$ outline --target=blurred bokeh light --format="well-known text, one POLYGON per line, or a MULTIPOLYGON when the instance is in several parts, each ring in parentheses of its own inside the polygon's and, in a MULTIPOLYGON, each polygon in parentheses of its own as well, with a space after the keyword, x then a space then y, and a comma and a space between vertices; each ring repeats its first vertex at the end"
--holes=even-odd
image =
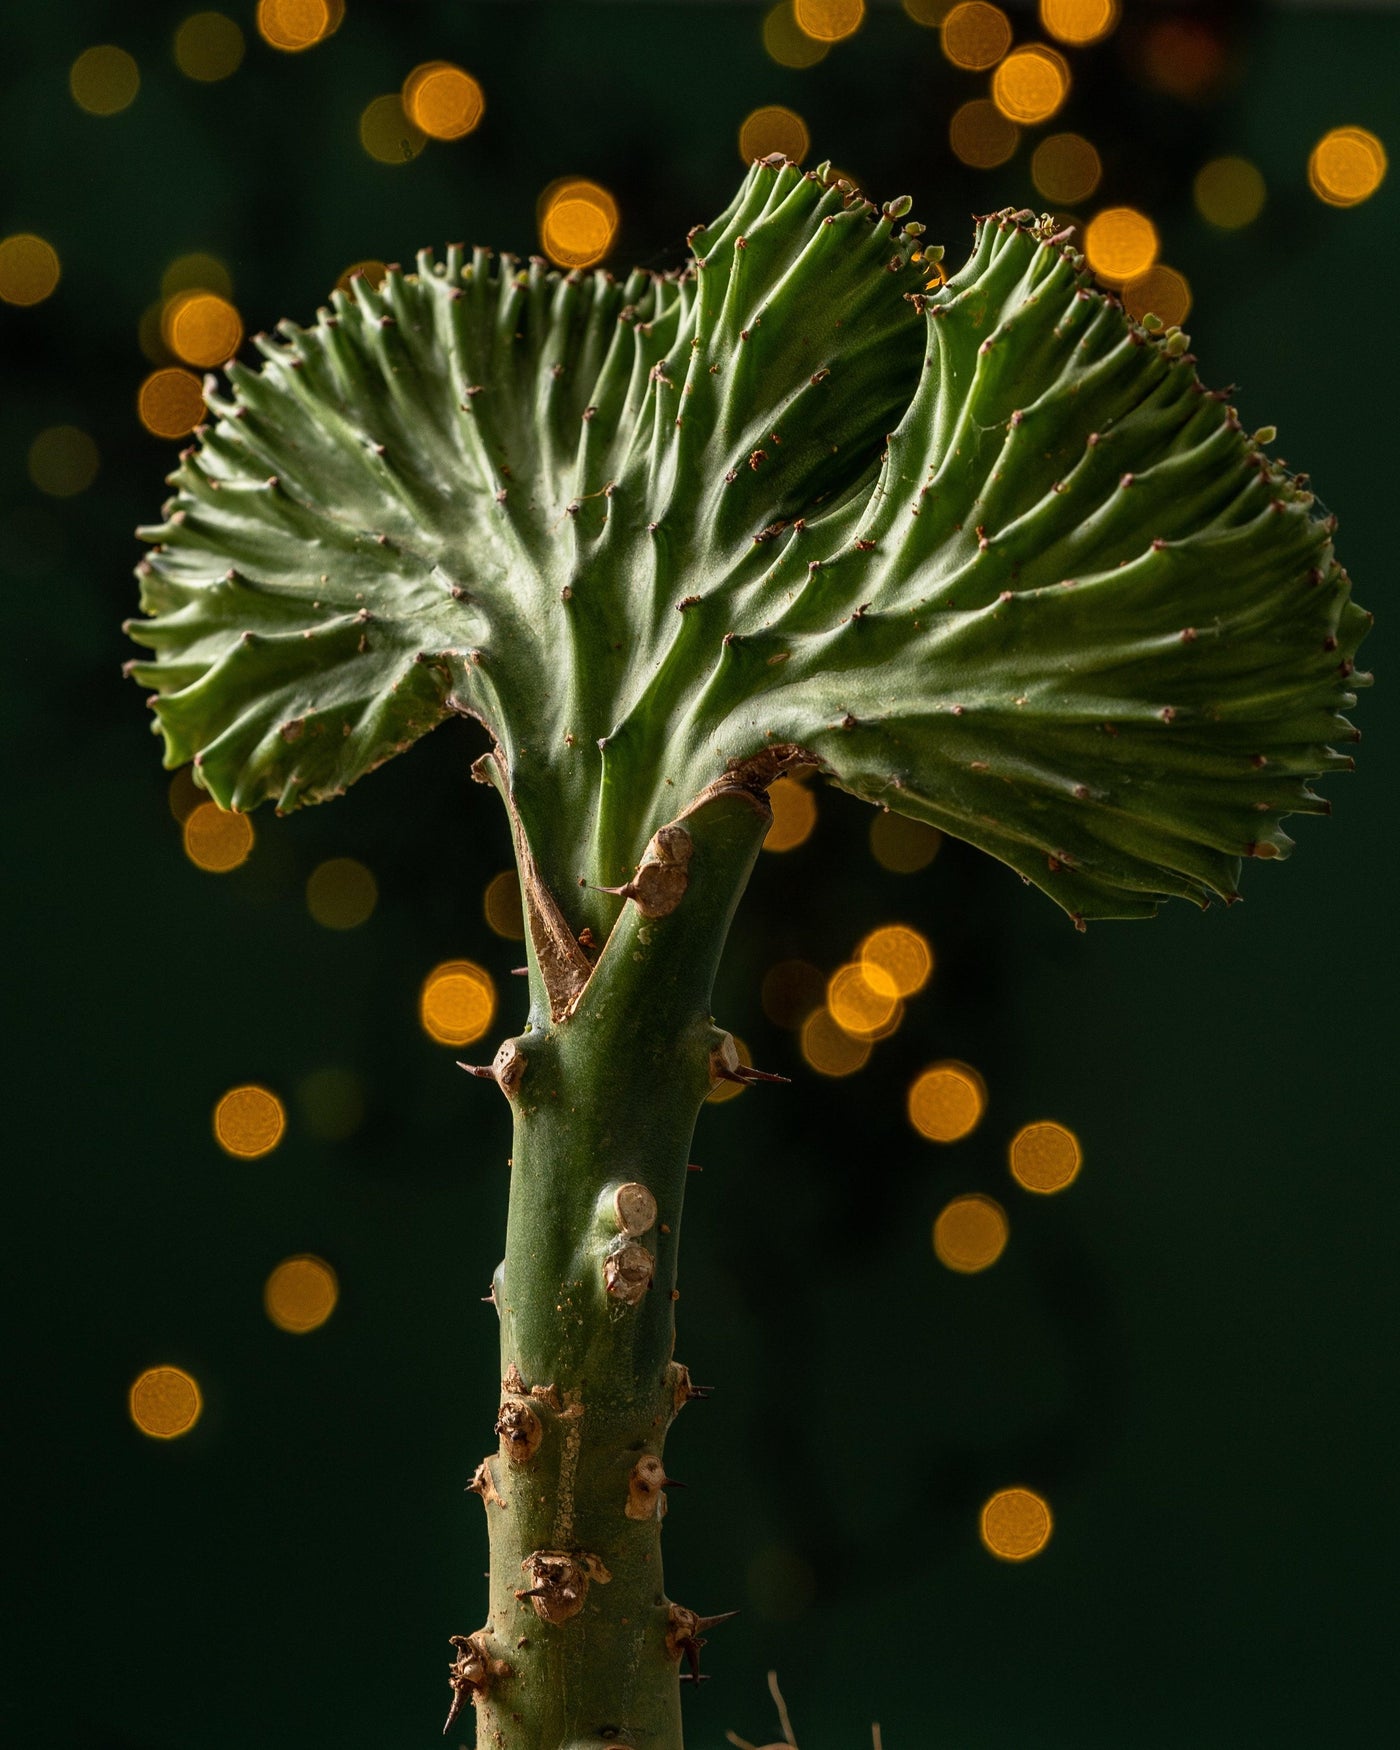
POLYGON ((953 1198, 935 1219, 932 1238, 935 1255, 946 1268, 959 1274, 977 1274, 993 1265, 1003 1253, 1009 1236, 1009 1226, 1004 1210, 993 1198, 974 1193, 953 1198))
POLYGON ((979 1524, 981 1540, 988 1551, 1000 1559, 1011 1562, 1023 1561, 1040 1553, 1049 1541, 1054 1526, 1050 1509, 1043 1497, 1033 1491, 1020 1487, 1002 1489, 990 1497, 981 1510, 979 1524))
POLYGON ((188 1433, 198 1421, 202 1412, 202 1397, 196 1380, 184 1370, 169 1366, 158 1366, 144 1370, 129 1388, 128 1405, 131 1420, 142 1433, 154 1439, 169 1440, 188 1433))
POLYGON ((31 306, 49 297, 58 285, 61 270, 57 251, 44 238, 31 233, 15 233, 0 240, 0 300, 16 306, 31 306))
POLYGON ((1084 46, 1099 41, 1112 31, 1118 20, 1118 0, 1039 0, 1039 16, 1044 29, 1058 40, 1074 46, 1084 46))
POLYGON ((932 949, 925 935, 909 926, 897 924, 878 927, 865 938, 859 949, 859 960, 865 981, 872 988, 898 998, 908 998, 922 990, 933 972, 934 960, 932 949))
POLYGON ((378 898, 378 887, 374 875, 364 864, 353 858, 339 857, 323 861, 311 873, 306 884, 306 900, 312 918, 325 928, 342 931, 354 929, 366 922, 373 912, 378 898))
POLYGON ((871 1054, 872 1046, 869 1040, 856 1037, 839 1026, 827 1008, 823 1007, 811 1013, 802 1025, 800 1037, 800 1049, 803 1058, 810 1068, 829 1078, 840 1078, 853 1074, 865 1066, 871 1054))
POLYGON ((233 289, 231 276, 225 262, 208 253, 198 250, 173 259, 161 275, 161 298, 169 302, 183 293, 206 292, 226 300, 232 300, 233 289))
POLYGON ((282 1140, 286 1127, 286 1112, 281 1100, 265 1086, 250 1083, 234 1087, 221 1096, 214 1109, 212 1124, 215 1139, 224 1152, 239 1159, 258 1159, 270 1153, 282 1140))
POLYGON ((1374 194, 1384 179, 1387 168, 1387 156, 1379 137, 1360 127, 1345 126, 1332 129, 1313 148, 1308 164, 1308 182, 1314 193, 1327 204, 1340 207, 1354 206, 1374 194))
POLYGON ((882 976, 878 987, 867 980, 864 967, 857 961, 840 966, 828 980, 826 996, 827 1009, 839 1028, 859 1040, 877 1040, 888 1036, 897 1027, 902 1016, 902 1006, 888 979, 882 976))
POLYGON ((1042 1194, 1057 1192, 1074 1181, 1082 1164, 1082 1152, 1078 1139, 1072 1131, 1054 1121, 1038 1121, 1022 1127, 1011 1140, 1008 1153, 1012 1176, 1027 1190, 1042 1194))
POLYGON ((907 1114, 913 1127, 928 1140, 943 1143, 955 1142, 969 1135, 983 1117, 986 1101, 985 1085, 979 1073, 962 1062, 944 1061, 930 1066, 914 1080, 907 1093, 907 1114))
POLYGON ((954 66, 970 71, 983 71, 991 68, 1007 53, 1012 41, 1012 28, 1006 13, 999 7, 980 0, 964 0, 948 12, 942 23, 941 40, 943 53, 954 66))
POLYGON ((519 879, 514 868, 499 872, 487 885, 483 899, 483 911, 487 924, 495 934, 507 940, 522 941, 526 935, 519 879))
POLYGON ((809 35, 798 26, 794 13, 793 0, 781 0, 765 14, 762 30, 764 49, 777 64, 796 69, 802 69, 818 64, 829 51, 830 45, 809 35))
POLYGON ((1219 229, 1232 230, 1248 225, 1259 215, 1265 203, 1266 189, 1262 174, 1252 162, 1241 157, 1228 155, 1209 160, 1197 173, 1193 182, 1193 196, 1196 208, 1203 218, 1219 229))
POLYGON ((223 364, 236 353, 243 337, 243 323, 237 310, 226 298, 210 292, 195 291, 180 293, 170 299, 162 319, 162 334, 171 351, 187 364, 208 368, 223 364))
POLYGON ((246 47, 243 31, 233 19, 218 11, 203 11, 192 15, 183 21, 175 32, 173 51, 178 69, 188 77, 202 83, 215 83, 230 77, 242 63, 246 47))
POLYGON ((966 102, 955 111, 949 122, 949 143, 958 160, 973 169, 993 169, 1005 163, 1014 155, 1019 143, 1019 130, 990 99, 979 98, 966 102))
POLYGON ((844 40, 852 35, 860 28, 865 16, 865 0, 793 0, 794 17, 798 27, 804 34, 819 42, 832 43, 844 40))
POLYGON ((311 48, 331 35, 339 26, 344 14, 344 0, 259 0, 256 16, 258 32, 270 46, 288 53, 296 53, 311 48))
POLYGON ((600 184, 586 178, 568 177, 549 184, 539 202, 539 232, 542 251, 558 267, 580 269, 595 265, 603 259, 612 247, 619 221, 618 205, 612 194, 600 184))
POLYGON ((773 819, 763 841, 763 849, 775 852, 789 851, 805 843, 816 826, 818 810, 815 793, 809 784, 784 776, 770 786, 768 794, 773 819))
POLYGON ((430 61, 415 68, 405 81, 402 90, 402 104, 406 115, 426 136, 441 141, 453 141, 464 137, 475 130, 485 114, 485 97, 480 83, 462 68, 446 61, 430 61))
POLYGON ((183 824, 183 845, 186 856, 200 869, 212 873, 227 873, 241 866, 251 853, 255 836, 251 820, 247 815, 223 809, 211 801, 203 801, 187 816, 183 824))
POLYGON ((1144 274, 1153 266, 1157 256, 1159 244, 1156 228, 1147 216, 1130 206, 1116 206, 1102 210, 1090 220, 1085 233, 1084 249, 1090 268, 1107 283, 1115 286, 1144 274))
POLYGON ((163 367, 149 374, 142 383, 137 396, 138 415, 145 428, 155 436, 174 439, 188 435, 203 418, 206 410, 200 381, 190 371, 177 367, 163 367))
POLYGON ((428 136, 407 113, 399 92, 377 96, 363 109, 359 122, 359 138, 364 151, 376 161, 390 165, 400 165, 410 162, 422 152, 428 136))
POLYGON ((1180 326, 1191 309, 1192 299, 1189 283, 1179 271, 1163 263, 1157 263, 1145 273, 1131 279, 1120 289, 1123 305, 1128 314, 1140 322, 1148 313, 1158 316, 1166 327, 1180 326))
POLYGON ((937 855, 942 843, 942 834, 937 828, 895 813, 882 811, 876 813, 870 824, 869 837, 871 852, 876 862, 889 872, 903 874, 916 873, 928 867, 937 855))
POLYGON ((269 1275, 264 1286, 264 1309, 269 1320, 281 1330, 294 1334, 304 1334, 319 1328, 328 1320, 338 1301, 339 1287, 335 1270, 321 1258, 307 1253, 283 1259, 269 1275))
POLYGON ((140 76, 136 61, 128 52, 114 45, 95 45, 80 54, 70 68, 69 85, 74 100, 81 109, 94 116, 107 116, 119 113, 131 105, 139 92, 140 76))
POLYGON ((1077 133, 1065 132, 1047 136, 1037 144, 1031 159, 1031 175, 1037 190, 1044 198, 1058 206, 1072 206, 1090 197, 1097 188, 1102 176, 1102 164, 1099 154, 1092 143, 1077 133))
POLYGON ((1070 87, 1069 69, 1063 57, 1041 44, 1031 44, 1011 52, 997 66, 992 79, 992 96, 997 107, 1009 120, 1022 125, 1035 125, 1047 120, 1065 103, 1070 87))
POLYGON ((483 1036, 491 1025, 496 1006, 495 986, 490 974, 474 962, 467 960, 448 960, 437 965, 426 978, 420 990, 419 1011, 421 1025, 431 1038, 441 1044, 460 1046, 475 1042, 483 1036))
POLYGON ((751 111, 739 127, 738 140, 739 157, 746 163, 778 153, 798 163, 806 156, 810 143, 809 131, 801 116, 783 105, 766 105, 751 111))
POLYGON ((70 425, 58 425, 44 429, 33 441, 28 452, 28 470, 31 481, 42 492, 53 497, 69 497, 83 492, 93 483, 98 471, 100 459, 96 444, 85 431, 70 425))

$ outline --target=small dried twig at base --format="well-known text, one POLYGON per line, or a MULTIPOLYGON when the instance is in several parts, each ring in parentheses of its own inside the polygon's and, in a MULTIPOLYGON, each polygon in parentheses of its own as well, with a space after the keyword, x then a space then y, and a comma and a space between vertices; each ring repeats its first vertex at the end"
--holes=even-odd
POLYGON ((881 1728, 878 1722, 874 1722, 871 1727, 872 1737, 872 1750, 883 1750, 883 1742, 881 1728))
MULTIPOLYGON (((738 1750, 798 1750, 787 1708, 778 1683, 776 1671, 769 1671, 768 1676, 768 1685, 778 1713, 780 1726, 784 1735, 782 1739, 762 1746, 755 1746, 731 1730, 726 1730, 726 1740, 738 1750)), ((881 1750, 877 1743, 876 1750, 881 1750)))

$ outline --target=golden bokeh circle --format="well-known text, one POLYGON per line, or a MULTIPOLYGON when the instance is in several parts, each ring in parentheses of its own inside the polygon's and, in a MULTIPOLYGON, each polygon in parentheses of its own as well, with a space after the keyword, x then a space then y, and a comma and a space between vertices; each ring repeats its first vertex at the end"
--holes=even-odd
POLYGON ((1219 229, 1229 230, 1238 229, 1253 222, 1262 210, 1266 199, 1266 186, 1261 172, 1252 162, 1241 157, 1228 155, 1213 159, 1202 166, 1193 180, 1193 197, 1197 210, 1206 221, 1219 229))
POLYGON ((1009 1224, 1001 1206, 992 1198, 976 1193, 953 1198, 934 1221, 932 1237, 933 1248, 938 1259, 945 1267, 959 1274, 977 1274, 993 1265, 1003 1253, 1009 1234, 1009 1224))
POLYGON ((281 1330, 294 1334, 305 1334, 320 1327, 329 1319, 338 1301, 339 1287, 336 1273, 330 1265, 315 1255, 305 1254, 287 1258, 277 1265, 265 1281, 263 1298, 264 1309, 269 1320, 281 1330))
POLYGON ((934 969, 934 953, 926 937, 908 925, 895 924, 878 927, 865 938, 859 950, 859 958, 865 981, 873 988, 898 998, 906 998, 918 993, 927 983, 934 969))
POLYGON ((602 260, 612 246, 620 220, 616 200, 608 190, 590 179, 570 177, 553 182, 545 191, 538 206, 541 246, 546 256, 558 266, 572 270, 590 267, 602 260))
POLYGON ((1148 217, 1132 207, 1120 206, 1103 209, 1089 223, 1085 231, 1084 249, 1090 267, 1104 281, 1116 285, 1143 275, 1155 264, 1159 243, 1156 227, 1148 217))
POLYGON ((879 811, 871 822, 869 836, 871 853, 880 866, 890 872, 903 874, 921 871, 932 863, 942 846, 942 833, 928 824, 890 811, 879 811))
POLYGON ((187 364, 208 368, 223 364, 235 354, 243 339, 243 323, 238 311, 226 298, 207 290, 177 293, 168 303, 162 319, 162 333, 172 352, 187 364))
POLYGON ((220 1148, 231 1156, 248 1160, 262 1158, 278 1146, 286 1130, 286 1113, 281 1099, 261 1084, 243 1084, 227 1091, 215 1105, 212 1123, 214 1136, 220 1148))
POLYGON ((999 7, 980 0, 964 0, 949 11, 942 23, 941 34, 942 53, 954 65, 967 71, 983 71, 993 67, 1007 52, 1012 42, 1012 28, 1006 13, 999 7))
POLYGON ((780 65, 795 69, 803 69, 817 64, 829 53, 830 44, 815 39, 800 29, 795 18, 793 0, 780 0, 765 15, 762 31, 763 46, 770 58, 780 65))
POLYGON ((1066 1188, 1077 1176, 1082 1164, 1082 1151, 1078 1139, 1072 1131, 1054 1121, 1037 1121, 1022 1127, 1009 1144, 1008 1157, 1012 1175, 1025 1189, 1040 1194, 1051 1194, 1066 1188))
POLYGON ((949 143, 956 157, 970 168, 988 169, 999 167, 1013 156, 1019 142, 1019 130, 989 98, 967 101, 955 111, 949 122, 949 143))
POLYGON ((284 52, 295 53, 311 48, 331 34, 340 22, 337 11, 343 12, 343 5, 337 6, 330 0, 259 0, 255 19, 259 33, 269 45, 284 52))
POLYGON ((410 73, 402 88, 402 102, 405 113, 427 136, 440 141, 453 141, 464 137, 476 129, 485 114, 485 96, 480 82, 458 65, 442 61, 422 63, 410 73))
POLYGON ((1069 93, 1070 83, 1069 69, 1062 56, 1042 44, 1031 44, 1011 52, 997 66, 992 79, 992 96, 997 108, 1012 121, 1025 126, 1043 123, 1062 106, 1069 93))
POLYGON ((839 1027, 827 1008, 822 1007, 810 1014, 802 1024, 799 1043, 803 1060, 816 1072, 833 1079, 845 1077, 862 1069, 871 1056, 872 1044, 868 1039, 859 1039, 839 1027))
POLYGON ((364 864, 353 858, 332 858, 322 862, 313 870, 307 881, 306 894, 308 909, 314 921, 326 928, 341 931, 354 929, 366 922, 374 910, 378 896, 377 882, 373 874, 364 864))
POLYGON ((1085 46, 1101 40, 1110 33, 1118 22, 1119 9, 1118 0, 1040 0, 1039 13, 1042 27, 1058 40, 1074 46, 1085 46))
POLYGON ((401 165, 412 161, 423 151, 428 136, 405 111, 401 96, 398 92, 375 97, 362 111, 359 122, 359 138, 364 151, 377 161, 389 165, 401 165))
POLYGON ((863 23, 866 9, 865 0, 793 0, 794 19, 799 29, 806 35, 816 41, 828 44, 844 40, 854 34, 863 23))
POLYGON ((1344 126, 1330 130, 1314 147, 1308 161, 1308 181, 1313 192, 1325 203, 1340 207, 1354 206, 1374 194, 1384 179, 1388 165, 1386 152, 1378 136, 1364 128, 1344 126))
POLYGON ((36 487, 49 496, 66 497, 77 495, 91 486, 101 464, 97 446, 87 432, 70 425, 59 425, 47 428, 38 434, 30 446, 27 460, 29 477, 36 487))
POLYGON ((138 414, 143 426, 155 436, 174 439, 186 436, 201 422, 206 411, 200 381, 188 370, 177 367, 164 367, 149 374, 140 386, 137 397, 138 414))
POLYGON ((1191 309, 1192 297, 1189 284, 1178 270, 1159 262, 1144 274, 1131 279, 1120 289, 1124 307, 1133 320, 1142 321, 1147 314, 1157 315, 1165 326, 1180 326, 1191 309))
POLYGON ((816 826, 818 809, 815 794, 809 785, 788 777, 782 777, 769 786, 768 797, 773 819, 763 841, 763 849, 774 852, 784 852, 797 848, 806 842, 816 826))
POLYGON ((986 1103, 985 1084, 976 1070, 961 1062, 945 1061, 927 1067, 911 1084, 907 1097, 907 1116, 916 1131, 930 1141, 949 1143, 961 1140, 973 1131, 982 1118, 986 1103))
POLYGON ((826 1006, 837 1026, 857 1039, 875 1040, 889 1036, 903 1016, 900 1000, 887 978, 881 980, 881 988, 867 980, 864 967, 857 961, 840 966, 827 981, 826 1006))
POLYGON ((740 126, 738 134, 738 154, 746 164, 779 153, 794 162, 801 162, 810 147, 810 136, 806 123, 796 111, 781 105, 766 105, 751 111, 740 126))
POLYGON ((999 1559, 1010 1562, 1024 1561, 1038 1554, 1046 1547, 1053 1531, 1053 1518, 1047 1502, 1037 1493, 1021 1486, 1001 1490, 991 1496, 981 1509, 979 1524, 981 1540, 988 1551, 999 1559))
POLYGON ((251 820, 246 815, 221 808, 214 801, 201 802, 185 819, 182 827, 183 847, 187 858, 204 872, 227 873, 241 866, 252 852, 255 835, 251 820))
POLYGON ((243 61, 246 46, 243 31, 234 20, 217 11, 203 11, 187 17, 175 31, 173 50, 177 68, 188 77, 202 83, 219 82, 235 73, 243 61))
POLYGON ((420 1024, 432 1039, 441 1044, 460 1046, 476 1042, 488 1031, 495 1013, 496 993, 490 974, 469 960, 450 960, 441 963, 430 972, 421 988, 419 1002, 420 1024))
POLYGON ((1064 132, 1048 136, 1037 144, 1031 160, 1031 175, 1037 190, 1044 198, 1060 206, 1072 206, 1090 197, 1098 186, 1102 176, 1102 164, 1099 154, 1091 142, 1076 133, 1064 132))
POLYGON ((198 1421, 202 1412, 202 1396, 196 1380, 184 1370, 171 1366, 158 1366, 144 1370, 131 1385, 128 1395, 129 1414, 136 1427, 150 1438, 166 1440, 177 1438, 189 1432, 198 1421))
POLYGON ((15 306, 28 307, 43 301, 55 290, 61 275, 59 256, 52 245, 36 234, 18 233, 5 237, 0 243, 0 300, 15 306))
POLYGON ((95 116, 107 116, 119 113, 129 107, 139 92, 140 74, 134 58, 126 51, 114 45, 106 44, 91 47, 80 54, 69 69, 70 94, 81 109, 95 116))
POLYGON ((518 875, 514 869, 500 871, 487 885, 483 899, 483 911, 487 924, 496 935, 508 940, 521 941, 526 937, 521 891, 518 875))
POLYGON ((225 299, 232 299, 232 279, 226 264, 207 252, 197 251, 182 255, 172 260, 163 273, 161 279, 161 296, 167 301, 175 299, 179 294, 196 291, 212 293, 225 299))

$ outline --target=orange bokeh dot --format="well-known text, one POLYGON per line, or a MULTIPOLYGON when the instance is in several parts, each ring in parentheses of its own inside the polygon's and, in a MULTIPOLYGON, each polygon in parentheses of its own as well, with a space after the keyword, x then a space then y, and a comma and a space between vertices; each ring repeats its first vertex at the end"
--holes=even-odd
POLYGON ((520 885, 516 870, 510 869, 501 872, 488 883, 483 900, 483 910, 486 921, 494 933, 505 939, 520 941, 526 936, 520 885))
POLYGON ((1014 1178, 1027 1190, 1043 1194, 1059 1191, 1074 1181, 1082 1164, 1082 1151, 1077 1137, 1065 1127, 1052 1121, 1038 1121, 1022 1127, 1013 1138, 1009 1148, 1009 1164, 1014 1178))
POLYGON ((967 1064, 949 1061, 930 1066, 917 1077, 910 1087, 907 1098, 907 1114, 914 1128, 928 1140, 944 1143, 954 1142, 970 1134, 982 1117, 986 1102, 985 1086, 979 1074, 967 1064))
POLYGON ((1047 1501, 1034 1491, 1018 1487, 998 1491, 983 1506, 980 1516, 980 1533, 983 1544, 990 1553, 1005 1561, 1023 1561, 1039 1553, 1049 1541, 1053 1528, 1053 1520, 1047 1501))
POLYGON ((229 1090, 217 1101, 213 1116, 213 1129, 216 1141, 226 1153, 241 1159, 258 1159, 271 1152, 281 1141, 286 1129, 286 1111, 280 1099, 268 1089, 258 1084, 245 1084, 229 1090))
POLYGON ((183 824, 183 847, 188 859, 205 872, 226 873, 242 865, 250 854, 254 841, 254 830, 250 819, 245 815, 220 808, 217 803, 206 801, 199 804, 186 818, 183 824))
POLYGON ((131 1385, 128 1396, 129 1413, 133 1422, 141 1432, 152 1438, 165 1440, 177 1438, 192 1429, 202 1413, 202 1397, 196 1380, 182 1369, 169 1366, 159 1366, 144 1370, 131 1385))
POLYGON ((312 1255, 298 1255, 284 1260, 270 1274, 264 1286, 264 1309, 270 1321, 279 1328, 292 1334, 304 1334, 320 1327, 330 1316, 338 1301, 339 1287, 335 1271, 323 1260, 312 1255))
POLYGON ((993 1199, 979 1194, 969 1194, 952 1199, 939 1214, 933 1226, 933 1245, 936 1256, 945 1267, 959 1274, 975 1274, 987 1269, 999 1259, 1007 1243, 1009 1227, 1004 1211, 993 1199))
POLYGON ((799 29, 815 41, 829 43, 843 40, 855 33, 863 22, 865 14, 865 0, 793 0, 794 19, 799 29))
POLYGON ((1158 234, 1151 220, 1135 209, 1128 207, 1106 208, 1091 219, 1086 229, 1084 247, 1089 266, 1103 279, 1112 284, 1120 284, 1146 273, 1155 264, 1158 248, 1158 234))
POLYGON ((137 396, 138 415, 145 428, 157 437, 178 438, 188 435, 203 419, 206 409, 199 379, 186 369, 166 366, 151 373, 142 383, 137 396))
POLYGON ((581 178, 565 178, 549 186, 540 203, 540 237, 543 251, 556 265, 569 269, 579 269, 591 266, 602 260, 612 246, 619 220, 617 203, 610 192, 597 183, 581 178))
POLYGON ((1046 31, 1061 41, 1076 46, 1083 46, 1100 40, 1111 32, 1118 20, 1118 0, 1040 0, 1039 10, 1041 22, 1046 31))
POLYGON ((814 794, 807 784, 785 777, 777 780, 769 787, 768 796, 773 819, 763 841, 763 849, 775 852, 783 852, 796 848, 807 841, 815 827, 817 819, 817 802, 814 794))
POLYGON ((410 119, 429 137, 444 141, 456 140, 469 134, 478 126, 485 112, 484 92, 479 82, 462 68, 443 60, 420 64, 405 80, 402 93, 403 106, 410 119))
POLYGON ((23 308, 39 303, 52 294, 60 279, 60 263, 56 250, 44 239, 34 234, 21 233, 8 236, 0 242, 0 300, 23 308))
POLYGON ((162 333, 172 352, 189 364, 210 367, 222 364, 236 352, 243 339, 243 324, 237 309, 224 297, 204 290, 178 294, 168 302, 162 317, 162 333))
POLYGON ((966 0, 961 4, 955 5, 943 20, 941 35, 942 50, 947 59, 960 69, 982 71, 994 66, 1009 49, 1012 39, 1012 29, 1006 13, 999 7, 980 0, 966 0))
POLYGON ((1019 142, 1019 130, 990 99, 973 99, 962 105, 954 112, 949 124, 949 141, 955 156, 969 167, 987 169, 999 167, 1013 156, 1019 142))
POLYGON ((1309 159, 1308 180, 1313 192, 1327 204, 1343 207, 1356 205, 1376 192, 1385 176, 1388 165, 1384 147, 1376 135, 1363 128, 1347 126, 1331 130, 1314 147, 1309 159))
POLYGON ((1098 152, 1088 140, 1075 133, 1060 133, 1049 136, 1037 145, 1031 161, 1031 174, 1038 192, 1047 199, 1061 206, 1069 206, 1088 198, 1097 187, 1102 175, 1102 165, 1098 152))
POLYGON ((1189 284, 1179 271, 1159 262, 1145 274, 1134 277, 1123 286, 1121 294, 1125 310, 1134 319, 1140 321, 1148 314, 1155 314, 1167 327, 1180 326, 1190 311, 1192 300, 1189 284))
POLYGON ((474 1042, 485 1034, 494 1016, 496 1001, 494 982, 483 968, 468 960, 451 960, 439 964, 428 976, 421 989, 419 1007, 421 1025, 435 1042, 459 1047, 474 1042))
POLYGON ((789 108, 779 105, 767 105, 753 110, 739 127, 738 148, 741 159, 747 163, 779 153, 796 163, 805 157, 810 145, 809 131, 802 117, 789 108))
POLYGON ((874 1040, 886 1037, 895 1030, 902 1018, 902 1005, 888 978, 879 974, 879 984, 869 981, 863 964, 852 962, 838 968, 828 981, 826 997, 827 1008, 836 1024, 857 1039, 874 1040))
POLYGON ((871 1054, 872 1046, 870 1040, 856 1038, 838 1025, 828 1009, 823 1007, 810 1014, 802 1025, 800 1036, 800 1048, 804 1061, 817 1072, 831 1078, 840 1078, 855 1073, 865 1065, 871 1054))
POLYGON ((933 971, 934 959, 930 943, 920 932, 905 925, 880 926, 865 938, 858 953, 865 980, 872 988, 900 998, 912 996, 924 988, 933 971))
POLYGON ((289 53, 299 52, 315 45, 334 32, 343 17, 343 0, 259 0, 256 15, 257 31, 270 46, 289 53))
POLYGON ((1000 111, 1015 123, 1030 125, 1044 122, 1065 102, 1070 86, 1069 70, 1062 56, 1041 44, 1032 44, 1012 52, 996 67, 992 82, 993 100, 1000 111))

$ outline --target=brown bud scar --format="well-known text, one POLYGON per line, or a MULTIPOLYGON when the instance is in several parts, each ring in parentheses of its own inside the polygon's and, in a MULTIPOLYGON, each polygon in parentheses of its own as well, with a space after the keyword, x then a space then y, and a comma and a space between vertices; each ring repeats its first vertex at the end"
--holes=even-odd
POLYGON ((470 1636, 452 1635, 448 1642, 457 1652, 449 1671, 449 1683, 453 1691, 453 1697, 443 1732, 445 1736, 469 1699, 473 1704, 487 1691, 493 1681, 510 1675, 508 1662, 493 1657, 485 1631, 478 1631, 470 1636))
POLYGON ((507 1502, 495 1485, 489 1457, 480 1463, 466 1488, 466 1492, 478 1493, 485 1505, 495 1504, 504 1511, 507 1507, 507 1502))
POLYGON ((626 1238, 634 1238, 647 1232, 655 1225, 658 1211, 656 1199, 647 1186, 638 1182, 629 1182, 619 1185, 613 1196, 613 1208, 618 1230, 626 1238))
POLYGON ((660 1457, 647 1453, 640 1458, 629 1475, 628 1498, 625 1508, 626 1517, 634 1520, 643 1521, 662 1518, 666 1509, 665 1486, 668 1481, 660 1457))
POLYGON ((543 1428, 538 1416, 528 1403, 517 1397, 509 1397, 502 1403, 494 1428, 500 1438, 505 1455, 512 1464, 521 1465, 529 1462, 534 1456, 543 1440, 543 1428))
POLYGON ((672 1393, 673 1415, 677 1414, 686 1403, 695 1399, 709 1396, 712 1388, 694 1385, 688 1367, 680 1363, 672 1362, 668 1365, 665 1381, 672 1393))
POLYGON ((604 1260, 604 1284, 607 1295, 629 1306, 636 1306, 641 1302, 654 1277, 655 1260, 650 1252, 637 1242, 628 1240, 609 1253, 604 1260))
POLYGON ((502 1393, 509 1395, 525 1395, 527 1387, 516 1363, 512 1361, 502 1379, 502 1393))
POLYGON ((516 1590, 515 1595, 521 1602, 528 1598, 536 1614, 544 1621, 556 1624, 566 1622, 581 1610, 591 1582, 608 1583, 612 1575, 597 1557, 586 1552, 535 1551, 522 1562, 521 1567, 531 1583, 527 1588, 516 1590))
POLYGON ((653 836, 633 879, 620 887, 599 889, 634 901, 645 918, 666 917, 677 908, 687 888, 689 878, 687 866, 693 854, 693 841, 685 828, 674 822, 659 829, 653 836))

